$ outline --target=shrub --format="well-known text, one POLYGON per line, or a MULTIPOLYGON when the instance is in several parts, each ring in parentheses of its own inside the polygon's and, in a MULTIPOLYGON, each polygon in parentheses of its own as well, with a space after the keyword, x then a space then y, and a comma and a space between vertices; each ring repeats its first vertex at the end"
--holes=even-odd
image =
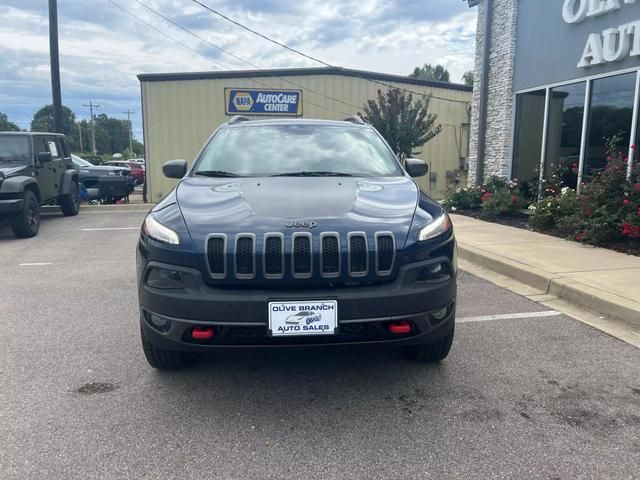
POLYGON ((448 191, 445 196, 443 203, 443 206, 449 211, 454 212, 457 210, 476 210, 480 208, 481 204, 480 195, 481 197, 481 190, 476 187, 466 187, 448 191))
POLYGON ((491 218, 512 213, 525 205, 519 189, 517 181, 511 181, 501 177, 493 176, 481 188, 482 214, 486 217, 491 218))
POLYGON ((546 231, 556 229, 560 220, 567 217, 574 216, 579 207, 576 192, 568 187, 563 187, 560 191, 558 195, 544 197, 537 202, 533 202, 528 208, 530 212, 529 221, 532 227, 537 230, 546 231))
POLYGON ((482 212, 485 217, 493 218, 512 213, 523 207, 523 203, 519 194, 508 188, 500 188, 493 192, 486 191, 481 198, 483 200, 482 207, 482 212))
POLYGON ((636 186, 638 182, 637 178, 631 183, 626 182, 627 158, 622 152, 618 152, 616 146, 620 139, 616 136, 607 142, 609 153, 606 166, 603 170, 595 172, 581 188, 581 193, 577 199, 578 207, 574 214, 558 220, 559 231, 581 242, 597 245, 608 245, 625 242, 633 249, 639 248, 640 240, 640 187, 636 186))

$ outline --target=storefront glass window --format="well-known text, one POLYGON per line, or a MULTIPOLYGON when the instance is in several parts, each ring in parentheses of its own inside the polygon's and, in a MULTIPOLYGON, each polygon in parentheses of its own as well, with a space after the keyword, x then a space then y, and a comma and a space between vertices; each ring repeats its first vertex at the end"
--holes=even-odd
POLYGON ((586 81, 575 84, 558 87, 551 90, 551 99, 548 124, 547 145, 545 164, 545 174, 547 178, 561 166, 565 185, 575 188, 577 183, 577 167, 579 163, 586 87, 586 81))
POLYGON ((617 134, 621 135, 620 149, 626 153, 630 142, 630 133, 632 121, 636 73, 630 73, 599 79, 593 81, 590 113, 589 117, 588 144, 584 173, 587 178, 595 171, 602 169, 606 164, 607 153, 605 144, 608 139, 617 134))
POLYGON ((541 154, 546 90, 533 91, 516 95, 516 113, 512 178, 522 182, 537 178, 539 169, 541 154))

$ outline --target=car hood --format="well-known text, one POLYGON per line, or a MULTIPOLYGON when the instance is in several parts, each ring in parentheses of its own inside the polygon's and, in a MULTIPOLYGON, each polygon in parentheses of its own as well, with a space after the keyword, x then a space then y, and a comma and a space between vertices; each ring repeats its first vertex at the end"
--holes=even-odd
POLYGON ((379 178, 325 177, 282 177, 230 179, 188 177, 178 184, 175 195, 188 229, 195 242, 211 233, 224 233, 231 234, 247 232, 259 235, 270 232, 305 231, 319 232, 334 231, 342 233, 350 231, 392 231, 398 240, 405 239, 409 231, 418 200, 419 191, 413 180, 407 177, 379 178), (292 227, 287 227, 292 221, 300 223, 292 227))
POLYGON ((30 172, 31 166, 30 165, 0 164, 0 183, 5 178, 7 178, 23 174, 29 174, 30 176, 30 172))

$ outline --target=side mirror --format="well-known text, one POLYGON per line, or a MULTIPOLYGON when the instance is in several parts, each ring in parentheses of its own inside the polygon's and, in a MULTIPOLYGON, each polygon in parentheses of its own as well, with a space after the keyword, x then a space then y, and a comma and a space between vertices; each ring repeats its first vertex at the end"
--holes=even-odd
POLYGON ((405 168, 408 174, 412 177, 420 177, 426 175, 428 171, 428 166, 425 161, 419 159, 409 158, 405 160, 405 168))
POLYGON ((38 153, 37 158, 40 163, 46 163, 52 161, 52 156, 50 152, 44 151, 38 153))
POLYGON ((171 178, 180 179, 186 175, 188 166, 186 160, 178 159, 176 160, 171 160, 164 163, 162 167, 163 173, 167 178, 171 178))

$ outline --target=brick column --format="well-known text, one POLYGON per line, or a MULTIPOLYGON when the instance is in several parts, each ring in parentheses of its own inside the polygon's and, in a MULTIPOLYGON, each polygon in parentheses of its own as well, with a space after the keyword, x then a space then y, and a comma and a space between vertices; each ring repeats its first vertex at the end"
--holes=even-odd
POLYGON ((492 1, 493 5, 489 59, 488 99, 486 109, 486 134, 483 171, 485 179, 493 175, 510 176, 509 166, 512 154, 512 144, 513 128, 512 123, 514 103, 513 98, 513 77, 515 61, 517 12, 517 0, 481 0, 478 12, 474 77, 475 81, 472 103, 471 132, 469 163, 469 184, 475 184, 479 126, 478 111, 480 96, 482 50, 484 46, 484 21, 487 1, 492 1))

